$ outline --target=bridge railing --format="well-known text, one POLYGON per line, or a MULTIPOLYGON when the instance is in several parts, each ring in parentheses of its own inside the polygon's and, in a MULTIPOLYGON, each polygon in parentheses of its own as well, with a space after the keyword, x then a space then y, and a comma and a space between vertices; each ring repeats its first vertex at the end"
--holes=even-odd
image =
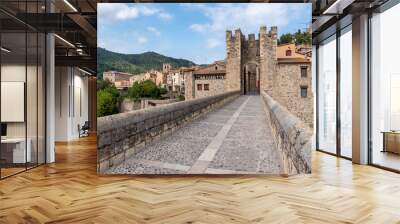
POLYGON ((306 124, 294 115, 290 113, 287 109, 276 101, 264 91, 261 91, 261 95, 266 105, 267 110, 271 123, 271 127, 273 131, 277 145, 281 152, 284 162, 284 170, 286 174, 311 173, 311 147, 312 131, 307 124, 306 124))
POLYGON ((128 158, 134 153, 144 148, 144 146, 163 136, 168 135, 185 123, 192 120, 216 107, 220 106, 234 99, 240 95, 240 91, 233 91, 225 93, 207 97, 168 104, 157 107, 150 108, 107 116, 98 118, 97 138, 98 148, 98 165, 97 169, 101 173, 112 167, 120 164, 128 158))

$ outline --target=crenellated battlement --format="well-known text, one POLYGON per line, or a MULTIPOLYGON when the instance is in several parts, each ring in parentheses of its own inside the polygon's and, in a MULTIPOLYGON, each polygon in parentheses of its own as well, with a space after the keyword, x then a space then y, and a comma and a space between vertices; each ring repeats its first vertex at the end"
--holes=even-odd
POLYGON ((264 41, 268 38, 270 38, 270 40, 277 40, 277 26, 272 26, 268 31, 266 26, 261 26, 259 32, 258 37, 257 39, 255 34, 248 34, 247 37, 243 35, 240 29, 236 29, 233 33, 231 30, 227 30, 226 33, 226 39, 227 45, 230 45, 240 40, 240 42, 253 42, 260 41, 260 40, 264 41))
MULTIPOLYGON (((226 38, 227 54, 226 58, 227 64, 227 72, 226 87, 230 90, 236 90, 241 89, 243 94, 245 89, 243 82, 241 80, 243 76, 243 72, 255 74, 259 72, 260 76, 258 82, 258 89, 270 87, 266 85, 271 85, 271 82, 274 71, 274 66, 276 62, 277 32, 277 27, 273 26, 268 30, 266 26, 261 26, 258 35, 251 33, 246 36, 242 34, 241 30, 237 29, 232 32, 231 30, 226 31, 226 38)), ((248 86, 247 88, 257 88, 248 86)))

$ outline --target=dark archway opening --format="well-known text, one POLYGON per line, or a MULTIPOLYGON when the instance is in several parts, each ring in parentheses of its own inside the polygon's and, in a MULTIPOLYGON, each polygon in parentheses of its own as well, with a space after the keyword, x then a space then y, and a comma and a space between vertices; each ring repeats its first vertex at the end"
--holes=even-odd
POLYGON ((259 94, 259 82, 260 84, 259 77, 259 68, 257 64, 253 63, 249 63, 244 66, 243 73, 243 84, 244 94, 249 94, 253 95, 255 94, 259 94))

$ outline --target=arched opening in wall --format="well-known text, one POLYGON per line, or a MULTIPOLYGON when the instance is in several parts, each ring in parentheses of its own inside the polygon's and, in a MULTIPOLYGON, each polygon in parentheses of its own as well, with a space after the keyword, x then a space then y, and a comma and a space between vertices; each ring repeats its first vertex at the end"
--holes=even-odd
POLYGON ((244 90, 244 94, 259 94, 260 79, 259 76, 259 67, 257 63, 247 63, 244 67, 244 90))

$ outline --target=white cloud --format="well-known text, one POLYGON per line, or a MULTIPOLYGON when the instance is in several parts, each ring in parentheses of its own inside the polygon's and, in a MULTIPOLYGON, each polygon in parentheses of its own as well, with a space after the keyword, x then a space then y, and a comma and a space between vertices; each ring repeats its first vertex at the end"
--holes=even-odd
POLYGON ((191 29, 197 32, 202 32, 206 31, 207 24, 201 25, 203 24, 193 24, 190 26, 190 30, 191 29))
POLYGON ((217 39, 211 38, 207 40, 207 47, 210 48, 214 48, 221 45, 221 41, 217 39))
POLYGON ((171 20, 172 19, 172 15, 168 13, 164 12, 162 12, 158 15, 161 19, 166 20, 171 20))
POLYGON ((144 16, 148 16, 157 15, 160 19, 164 20, 168 20, 172 19, 172 15, 168 13, 163 10, 156 7, 150 7, 141 5, 137 5, 124 3, 98 3, 98 19, 103 22, 110 22, 121 21, 130 19, 134 19, 141 15, 144 16))
POLYGON ((146 28, 147 30, 153 33, 158 36, 160 36, 161 32, 157 29, 154 27, 149 26, 149 27, 146 28))
POLYGON ((139 37, 138 36, 137 40, 139 44, 143 44, 147 42, 149 40, 145 37, 141 37, 143 36, 139 37))
POLYGON ((139 11, 137 8, 133 7, 128 7, 128 5, 127 4, 119 3, 108 4, 104 3, 99 3, 98 6, 98 15, 99 19, 106 21, 110 21, 123 20, 128 19, 135 18, 139 15, 139 11))
POLYGON ((297 22, 299 15, 297 8, 303 8, 296 4, 280 4, 276 3, 272 4, 261 4, 257 3, 249 4, 225 4, 182 4, 186 10, 196 13, 200 12, 206 18, 201 22, 197 21, 192 23, 188 28, 192 31, 202 34, 205 40, 200 45, 207 50, 209 59, 214 54, 214 60, 221 51, 224 51, 223 47, 225 43, 225 31, 229 30, 233 31, 240 28, 244 35, 252 33, 257 35, 261 26, 267 26, 268 30, 272 26, 278 26, 278 32, 280 27, 286 26, 292 22, 297 22))
POLYGON ((192 24, 189 28, 197 32, 205 32, 203 33, 217 32, 224 33, 225 30, 233 30, 239 28, 247 32, 256 33, 259 31, 259 27, 263 25, 270 26, 282 26, 286 25, 291 21, 297 18, 290 15, 291 8, 284 4, 218 4, 211 6, 191 7, 192 10, 199 10, 207 17, 209 21, 203 24, 192 24))
POLYGON ((147 7, 145 6, 141 6, 143 7, 138 7, 140 8, 142 13, 145 15, 152 15, 157 13, 161 11, 160 10, 156 8, 147 7))
POLYGON ((119 20, 123 20, 135 18, 139 15, 139 10, 136 8, 126 8, 122 10, 117 12, 116 15, 116 19, 119 20))
MULTIPOLYGON (((191 4, 184 3, 180 4, 187 14, 192 14, 196 16, 180 21, 180 14, 168 10, 159 5, 151 4, 105 4, 101 3, 98 5, 110 5, 104 8, 101 6, 98 7, 99 19, 107 21, 98 23, 99 33, 99 46, 104 47, 112 51, 123 53, 139 53, 151 50, 173 57, 189 59, 197 63, 210 63, 216 60, 222 60, 225 56, 225 31, 228 29, 233 30, 240 28, 244 34, 253 33, 257 35, 260 26, 264 25, 269 28, 273 25, 278 26, 278 31, 285 29, 285 31, 290 23, 299 24, 299 18, 304 18, 304 7, 300 7, 296 4, 280 4, 276 3, 272 4, 248 4, 199 4, 195 3, 191 4), (182 39, 170 39, 176 32, 171 30, 164 30, 163 26, 172 18, 173 23, 177 22, 181 25, 186 24, 186 31, 194 42, 189 45, 186 43, 176 45, 176 42, 182 39), (142 27, 133 29, 132 25, 140 18, 150 19, 153 22, 142 27), (131 17, 125 20, 133 22, 131 23, 124 23, 125 29, 121 31, 120 29, 113 29, 113 25, 122 21, 127 17, 131 17), (126 7, 131 8, 135 8, 135 10, 127 10, 126 7), (115 15, 121 11, 119 18, 115 15), (137 9, 138 15, 134 14, 137 9), (203 52, 201 55, 197 52, 203 52)), ((179 35, 181 30, 177 30, 175 35, 179 35)))

